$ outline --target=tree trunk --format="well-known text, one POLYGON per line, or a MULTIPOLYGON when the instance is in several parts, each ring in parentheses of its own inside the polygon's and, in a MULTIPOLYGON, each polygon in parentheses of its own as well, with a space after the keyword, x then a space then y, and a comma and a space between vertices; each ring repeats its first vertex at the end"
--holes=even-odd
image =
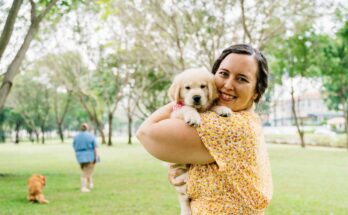
POLYGON ((57 123, 58 127, 58 132, 61 142, 64 143, 64 137, 62 125, 62 122, 59 122, 57 123))
POLYGON ((59 117, 58 106, 57 99, 58 101, 57 97, 54 98, 54 102, 53 109, 55 116, 55 118, 58 130, 58 133, 62 143, 64 143, 64 134, 63 123, 66 115, 69 109, 70 104, 71 100, 71 91, 68 92, 68 97, 63 110, 61 117, 59 117))
POLYGON ((240 0, 241 13, 241 17, 243 28, 244 33, 243 38, 243 43, 246 43, 245 38, 246 37, 247 37, 249 41, 247 42, 249 43, 253 43, 253 41, 250 33, 247 26, 246 21, 245 4, 244 0, 240 0))
POLYGON ((6 135, 2 125, 0 127, 0 142, 5 142, 6 141, 6 137, 5 139, 6 135))
POLYGON ((29 135, 29 141, 33 143, 34 142, 33 133, 32 131, 28 131, 29 135))
POLYGON ((296 111, 296 104, 294 96, 294 89, 293 84, 291 79, 291 101, 293 117, 294 117, 295 123, 297 130, 298 133, 300 138, 301 143, 301 147, 304 148, 305 148, 304 133, 305 132, 301 130, 299 121, 296 111))
POLYGON ((92 112, 88 107, 86 103, 83 100, 83 96, 86 96, 83 94, 79 94, 78 96, 80 103, 83 107, 87 113, 91 121, 95 123, 96 127, 96 128, 99 132, 101 136, 102 145, 106 143, 105 136, 104 132, 103 131, 102 125, 99 120, 97 114, 94 108, 93 110, 93 114, 92 112))
POLYGON ((39 143, 39 138, 40 140, 39 135, 39 133, 35 128, 34 132, 36 136, 36 142, 39 143))
POLYGON ((113 117, 113 113, 109 113, 108 116, 108 123, 109 127, 108 136, 108 146, 112 146, 112 127, 113 117))
POLYGON ((100 124, 98 120, 95 120, 98 132, 100 133, 101 137, 101 143, 104 144, 106 143, 106 140, 105 135, 103 130, 103 126, 100 124))
POLYGON ((131 113, 130 100, 130 95, 128 98, 127 106, 127 110, 128 126, 128 144, 132 144, 132 139, 131 141, 132 135, 132 117, 131 113))
POLYGON ((29 47, 31 42, 38 31, 39 27, 39 25, 42 20, 50 10, 56 3, 59 0, 52 0, 45 9, 39 16, 35 16, 35 7, 34 9, 35 4, 32 0, 31 2, 32 6, 31 13, 31 24, 29 28, 22 44, 15 57, 9 66, 2 80, 2 83, 0 89, 0 109, 3 107, 9 94, 13 84, 14 77, 18 74, 19 68, 22 62, 29 47))
POLYGON ((41 143, 44 144, 45 144, 45 134, 44 125, 41 125, 41 135, 42 133, 41 139, 41 143))
POLYGON ((30 26, 30 27, 22 45, 16 55, 14 59, 9 66, 5 74, 4 73, 4 78, 2 82, 2 84, 0 88, 0 108, 2 108, 9 94, 13 84, 13 80, 14 78, 18 73, 20 65, 23 60, 32 40, 34 36, 38 30, 39 26, 39 23, 34 21, 30 26))
POLYGON ((132 137, 132 117, 129 113, 128 118, 128 144, 132 144, 132 139, 131 141, 132 137))
POLYGON ((18 144, 20 142, 19 137, 20 123, 18 122, 16 122, 15 129, 15 143, 18 144))
POLYGON ((7 46, 12 34, 14 25, 17 17, 18 16, 18 12, 22 4, 23 0, 14 0, 13 2, 10 10, 7 17, 6 22, 3 29, 0 40, 0 61, 1 59, 3 54, 6 49, 7 46))

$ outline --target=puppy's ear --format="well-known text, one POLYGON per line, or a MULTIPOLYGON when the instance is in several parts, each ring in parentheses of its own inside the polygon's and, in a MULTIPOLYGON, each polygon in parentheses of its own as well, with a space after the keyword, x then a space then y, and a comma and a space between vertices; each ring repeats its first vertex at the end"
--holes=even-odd
POLYGON ((41 175, 40 177, 43 185, 46 185, 46 177, 41 175))
POLYGON ((174 81, 170 87, 168 93, 169 96, 172 101, 174 101, 179 102, 180 98, 180 87, 178 81, 174 80, 174 81))
POLYGON ((214 79, 212 79, 208 81, 208 100, 212 102, 213 101, 218 98, 218 93, 215 83, 214 79))

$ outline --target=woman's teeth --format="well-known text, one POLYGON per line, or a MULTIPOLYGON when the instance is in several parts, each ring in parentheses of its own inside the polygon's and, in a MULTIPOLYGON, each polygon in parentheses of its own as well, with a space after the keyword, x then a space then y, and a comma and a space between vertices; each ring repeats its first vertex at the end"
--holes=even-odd
POLYGON ((220 94, 222 99, 225 100, 231 100, 236 98, 236 96, 227 95, 227 94, 222 93, 220 94))

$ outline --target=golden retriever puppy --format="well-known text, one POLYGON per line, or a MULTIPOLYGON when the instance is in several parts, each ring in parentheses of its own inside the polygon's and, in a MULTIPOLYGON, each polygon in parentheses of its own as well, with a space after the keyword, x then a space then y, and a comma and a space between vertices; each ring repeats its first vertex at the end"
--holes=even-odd
POLYGON ((45 198, 43 194, 43 187, 45 186, 46 182, 46 177, 42 175, 33 174, 28 180, 28 184, 27 182, 28 188, 28 201, 33 202, 37 202, 43 204, 49 203, 45 198))
POLYGON ((172 84, 169 89, 169 96, 172 100, 176 102, 176 106, 175 106, 171 116, 173 118, 177 118, 182 119, 188 124, 194 126, 199 126, 200 120, 199 112, 203 112, 209 109, 215 112, 221 116, 230 116, 232 113, 230 109, 226 107, 222 106, 212 106, 214 102, 218 97, 218 92, 215 85, 214 79, 214 75, 205 69, 203 68, 196 68, 194 69, 188 69, 176 76, 172 84))
MULTIPOLYGON (((218 115, 227 117, 231 115, 232 111, 228 107, 214 105, 214 101, 218 98, 218 92, 215 85, 213 74, 203 68, 192 69, 186 70, 175 77, 173 82, 169 89, 169 95, 172 100, 176 102, 171 115, 171 118, 176 118, 183 119, 188 124, 192 126, 199 126, 201 122, 199 112, 203 112, 210 109, 218 114, 218 115)), ((188 173, 189 165, 185 164, 170 164, 169 167, 168 178, 170 182, 175 188, 179 194, 179 199, 181 211, 181 215, 191 215, 190 202, 186 190, 186 184, 188 177, 188 173)))

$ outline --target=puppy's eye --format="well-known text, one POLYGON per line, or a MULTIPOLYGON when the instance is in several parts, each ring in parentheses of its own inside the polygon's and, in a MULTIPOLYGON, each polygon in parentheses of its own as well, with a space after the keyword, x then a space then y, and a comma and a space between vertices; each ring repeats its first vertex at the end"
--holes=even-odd
POLYGON ((206 85, 201 85, 200 88, 202 89, 206 88, 206 85))
POLYGON ((190 86, 186 86, 185 89, 190 90, 190 86))

